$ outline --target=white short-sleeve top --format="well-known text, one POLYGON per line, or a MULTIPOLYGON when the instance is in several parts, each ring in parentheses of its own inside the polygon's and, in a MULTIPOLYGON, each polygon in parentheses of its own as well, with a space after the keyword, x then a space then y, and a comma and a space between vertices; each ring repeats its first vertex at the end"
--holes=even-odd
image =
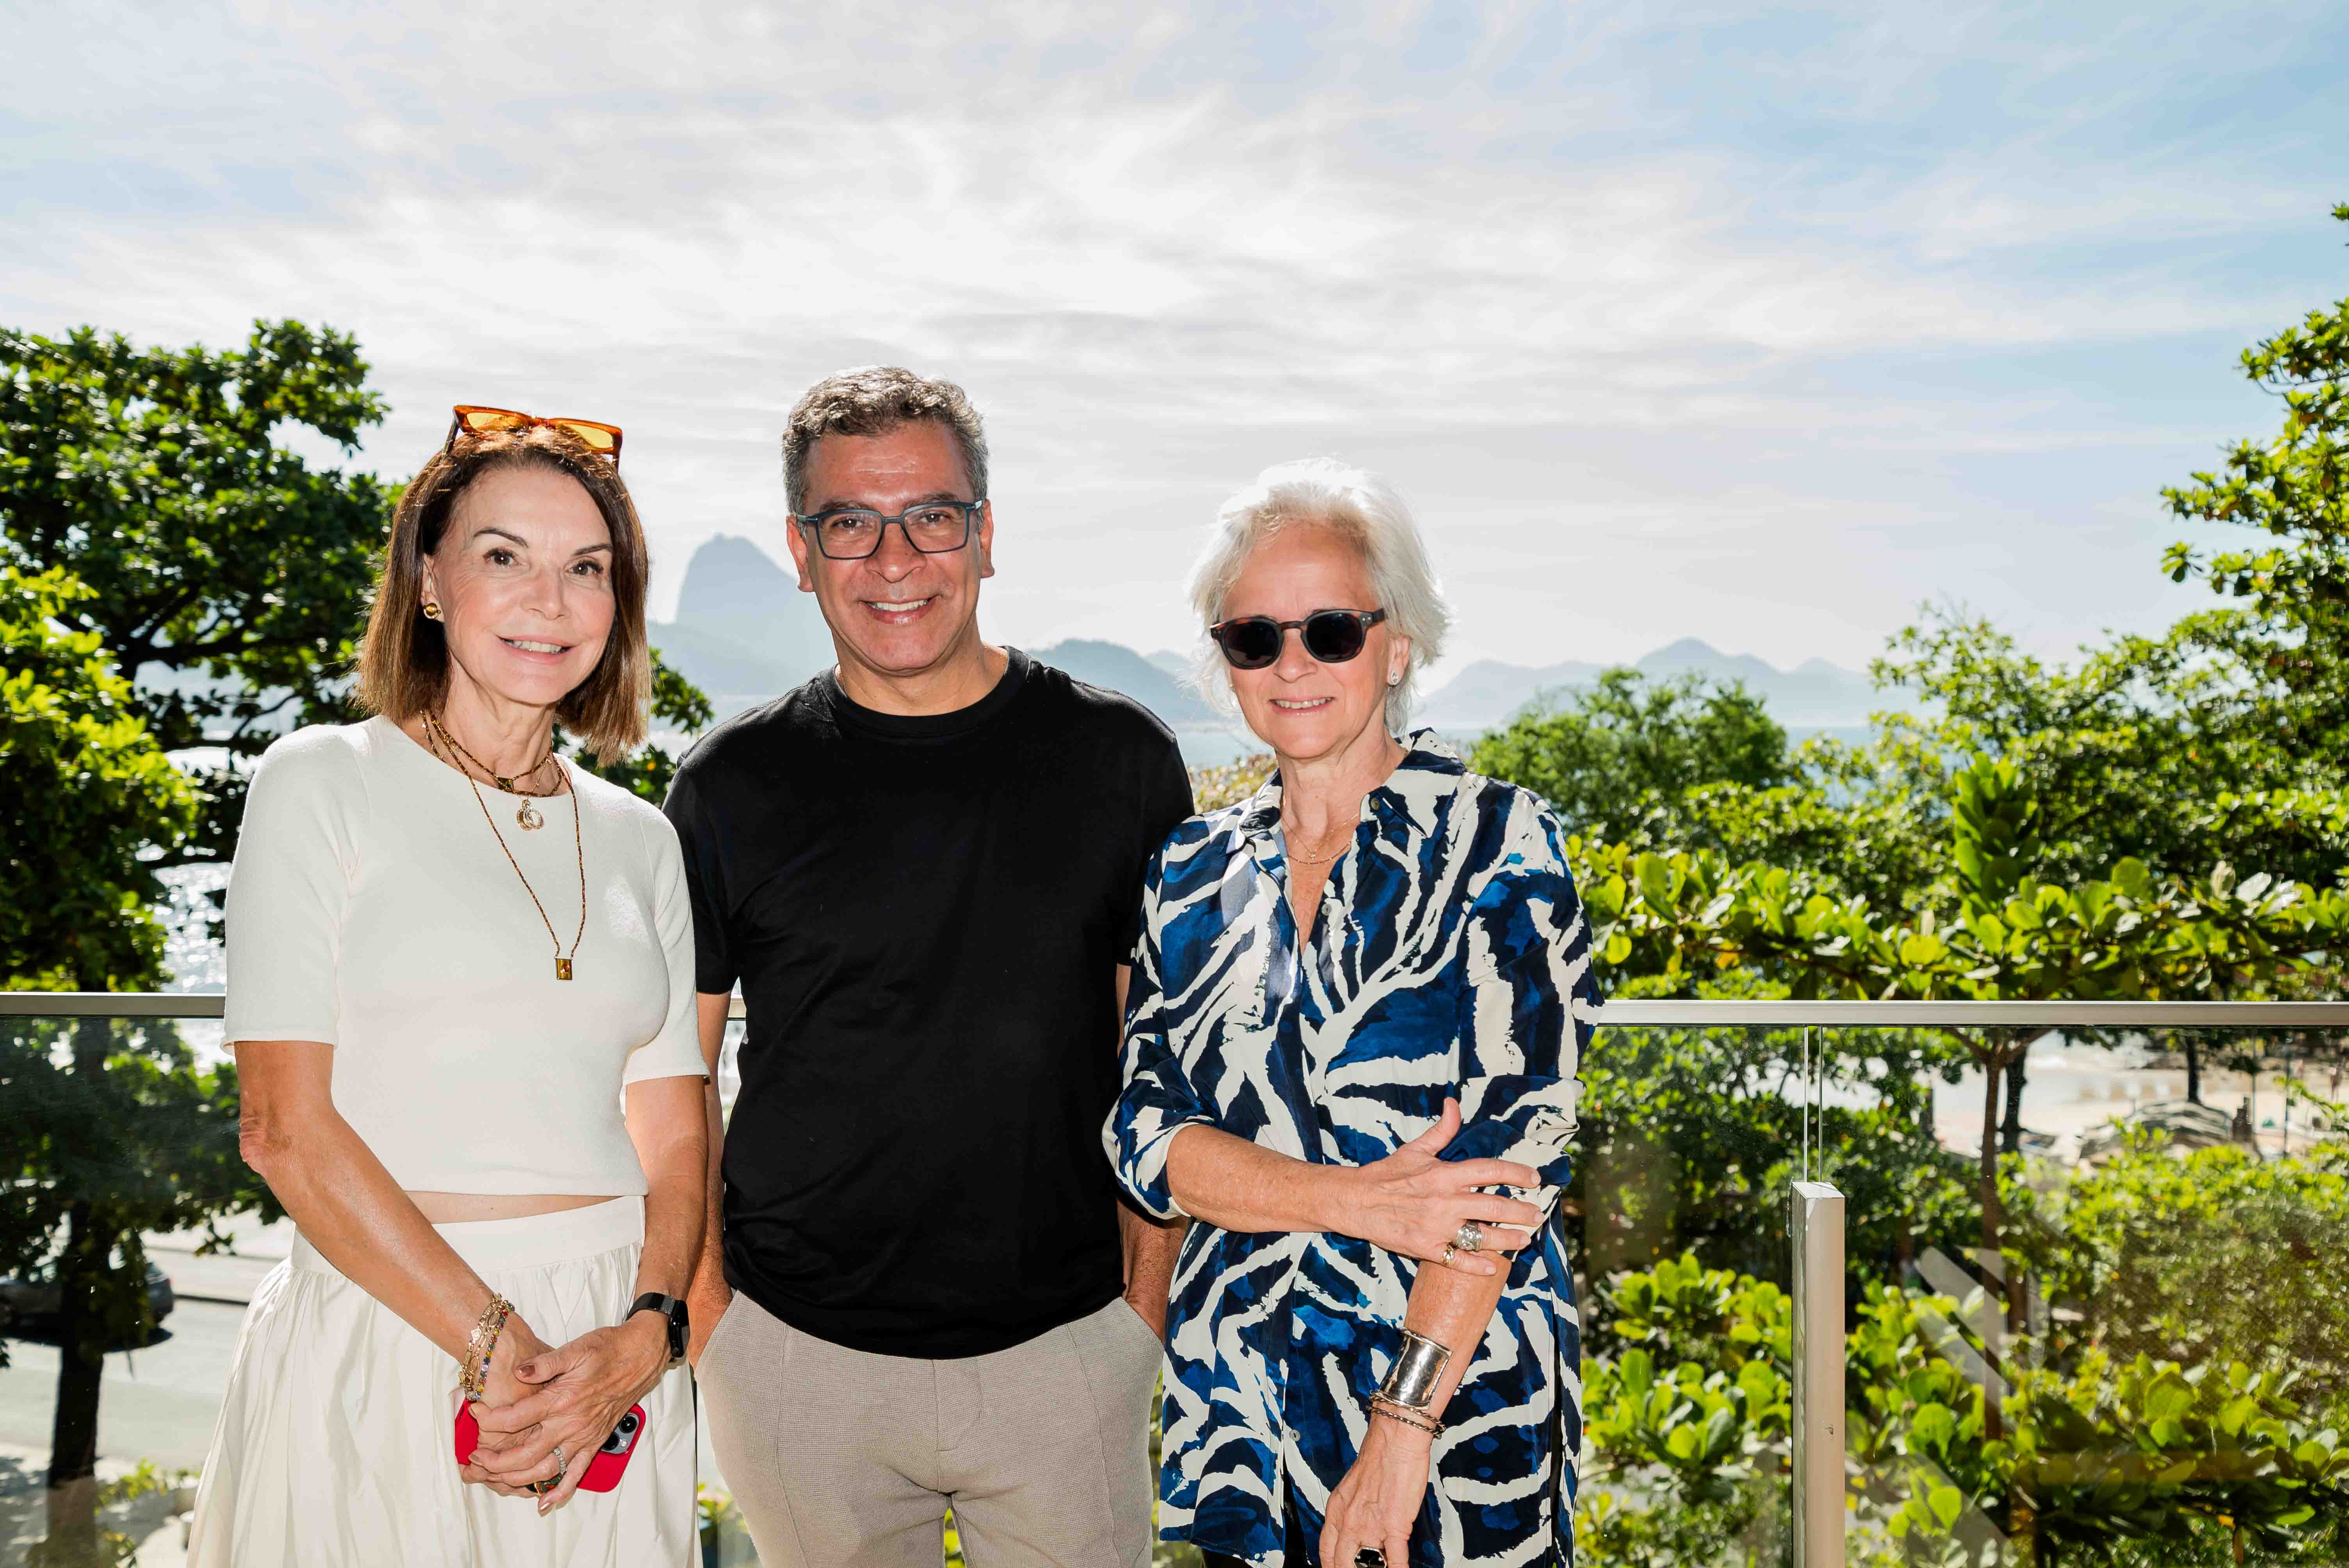
POLYGON ((690 913, 678 841, 662 813, 619 787, 573 769, 574 793, 535 801, 544 825, 526 831, 516 823, 523 798, 470 784, 387 719, 302 728, 270 747, 251 784, 226 901, 228 1040, 318 1040, 334 1045, 334 1106, 405 1190, 496 1194, 642 1195, 648 1186, 623 1119, 625 1083, 705 1072, 698 1039, 690 913), (587 915, 568 982, 557 977, 554 943, 498 837, 526 876, 566 953, 580 925, 583 859, 587 915))

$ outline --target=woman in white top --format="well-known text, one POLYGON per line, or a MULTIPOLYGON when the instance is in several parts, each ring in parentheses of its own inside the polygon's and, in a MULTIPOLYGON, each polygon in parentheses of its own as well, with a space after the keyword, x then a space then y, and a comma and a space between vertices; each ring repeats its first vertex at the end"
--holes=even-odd
POLYGON ((299 1226, 296 1246, 252 1302, 197 1499, 190 1561, 200 1568, 386 1564, 634 1568, 688 1563, 695 1543, 695 1435, 680 1303, 703 1236, 705 1059, 696 1036, 689 915, 678 841, 659 811, 552 753, 556 722, 607 759, 642 741, 649 685, 643 531, 618 473, 616 428, 461 408, 448 440, 398 504, 357 671, 367 723, 303 728, 272 746, 254 779, 228 893, 228 1025, 243 1089, 243 1150, 299 1226), (460 1390, 481 1446, 460 1466, 460 1390))

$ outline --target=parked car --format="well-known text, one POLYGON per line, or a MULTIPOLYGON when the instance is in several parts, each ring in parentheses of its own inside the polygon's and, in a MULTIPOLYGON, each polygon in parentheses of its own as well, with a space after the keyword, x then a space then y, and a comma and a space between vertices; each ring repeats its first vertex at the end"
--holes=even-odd
MULTIPOLYGON (((61 1308, 61 1292, 51 1264, 23 1275, 0 1278, 0 1331, 12 1337, 46 1338, 57 1334, 61 1308)), ((159 1326, 177 1304, 170 1279, 160 1267, 150 1262, 146 1274, 147 1300, 151 1315, 159 1326)))

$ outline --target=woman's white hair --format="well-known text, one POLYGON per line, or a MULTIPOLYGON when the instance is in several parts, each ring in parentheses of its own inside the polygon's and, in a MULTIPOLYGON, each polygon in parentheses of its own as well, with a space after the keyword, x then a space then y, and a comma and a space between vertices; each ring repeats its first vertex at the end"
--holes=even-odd
POLYGON ((1401 736, 1411 710, 1417 672, 1438 658, 1452 616, 1433 573, 1419 527, 1398 492, 1377 474, 1326 459, 1310 459, 1274 465, 1224 503, 1190 578, 1189 595, 1201 618, 1202 634, 1195 655, 1194 683, 1210 700, 1227 710, 1235 708, 1227 665, 1206 628, 1225 619, 1225 603, 1254 549, 1286 526, 1323 528, 1359 552, 1371 576, 1376 604, 1359 608, 1384 608, 1389 631, 1410 639, 1411 654, 1401 682, 1386 693, 1386 722, 1391 732, 1401 736))

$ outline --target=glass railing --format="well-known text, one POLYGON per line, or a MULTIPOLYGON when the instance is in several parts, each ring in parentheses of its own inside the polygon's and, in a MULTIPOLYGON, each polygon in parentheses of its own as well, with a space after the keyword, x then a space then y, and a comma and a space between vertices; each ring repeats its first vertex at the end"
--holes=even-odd
MULTIPOLYGON (((1578 1170, 1559 1212, 1581 1303, 1578 1556, 1588 1563, 1655 1564, 2320 1563, 2349 1559, 2349 1141, 2339 1123, 2349 1005, 1975 1005, 1645 1001, 1611 1004, 1585 1070, 1578 1170), (1997 1179, 1986 1188, 1981 1139, 1988 1110, 1997 1179)), ((112 1297, 96 1408, 94 1489, 50 1499, 44 1482, 56 1442, 83 1443, 87 1390, 71 1390, 61 1428, 57 1297, 48 1250, 32 1246, 0 1266, 0 1564, 75 1559, 65 1537, 95 1506, 108 1561, 174 1562, 246 1301, 291 1245, 291 1224, 254 1212, 261 1190, 237 1161, 213 996, 0 996, 0 1088, 15 1193, 0 1245, 78 1224, 104 1245, 112 1297)), ((704 1434, 705 1562, 756 1561, 704 1434)), ((736 1024, 720 1077, 730 1102, 736 1024)))
POLYGON ((1585 1072, 1585 1444, 1578 1540, 1585 1562, 1645 1564, 1833 1563, 2218 1564, 2349 1561, 2349 1145, 2338 1123, 2349 1009, 2340 1005, 1976 1005, 1617 1003, 1585 1072), (1818 1313, 1829 1251, 1842 1286, 1832 1317, 1818 1313))

